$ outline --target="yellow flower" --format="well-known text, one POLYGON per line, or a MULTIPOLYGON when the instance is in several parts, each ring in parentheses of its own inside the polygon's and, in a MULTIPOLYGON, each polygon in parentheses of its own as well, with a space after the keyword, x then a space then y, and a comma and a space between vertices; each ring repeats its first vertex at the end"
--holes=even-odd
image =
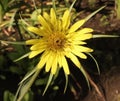
POLYGON ((54 75, 58 69, 62 67, 64 71, 65 74, 69 75, 70 73, 69 66, 67 60, 68 57, 78 68, 82 68, 82 67, 78 58, 86 59, 87 57, 85 53, 88 53, 93 51, 94 50, 83 45, 87 44, 86 43, 85 40, 93 38, 92 37, 92 35, 93 29, 89 28, 84 28, 80 29, 80 28, 85 22, 85 20, 83 19, 78 21, 72 25, 71 26, 70 19, 71 21, 70 11, 68 10, 65 11, 62 17, 56 16, 56 14, 53 8, 51 8, 50 13, 51 14, 49 14, 45 12, 44 11, 43 16, 41 15, 38 16, 38 20, 40 24, 40 26, 38 27, 34 27, 32 26, 28 27, 28 30, 34 33, 40 37, 36 39, 27 40, 26 43, 28 45, 32 45, 30 49, 31 51, 29 58, 32 58, 38 55, 40 55, 40 60, 37 66, 40 69, 44 67, 45 67, 45 71, 47 72, 51 71, 50 72, 54 75))

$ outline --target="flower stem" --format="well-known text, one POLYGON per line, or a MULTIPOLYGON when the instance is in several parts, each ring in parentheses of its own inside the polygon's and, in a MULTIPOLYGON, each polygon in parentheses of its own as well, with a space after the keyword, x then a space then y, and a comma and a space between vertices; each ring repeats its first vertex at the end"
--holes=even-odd
POLYGON ((120 0, 115 0, 115 8, 117 19, 119 19, 120 21, 120 0))
POLYGON ((52 0, 53 6, 53 8, 56 14, 56 9, 55 0, 52 0))
POLYGON ((0 5, 0 23, 2 23, 3 18, 3 14, 2 5, 0 5))

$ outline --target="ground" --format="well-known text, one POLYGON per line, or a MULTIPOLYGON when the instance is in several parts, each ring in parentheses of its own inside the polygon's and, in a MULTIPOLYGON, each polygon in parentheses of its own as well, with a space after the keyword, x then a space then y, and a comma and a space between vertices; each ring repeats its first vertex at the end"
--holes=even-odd
POLYGON ((120 67, 113 67, 109 72, 104 74, 100 76, 101 78, 100 77, 100 82, 98 83, 98 87, 99 87, 101 91, 104 96, 104 99, 99 96, 96 92, 95 89, 93 89, 88 93, 87 98, 86 96, 84 100, 81 101, 120 101, 120 67))

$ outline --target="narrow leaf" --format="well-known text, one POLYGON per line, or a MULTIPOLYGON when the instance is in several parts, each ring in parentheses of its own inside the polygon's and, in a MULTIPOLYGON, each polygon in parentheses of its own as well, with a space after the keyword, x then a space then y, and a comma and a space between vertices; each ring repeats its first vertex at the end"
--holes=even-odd
POLYGON ((24 84, 24 82, 19 86, 23 85, 22 86, 19 90, 18 92, 20 92, 20 94, 17 100, 17 101, 21 101, 30 88, 34 82, 39 73, 41 69, 37 69, 35 73, 27 82, 27 83, 24 84))

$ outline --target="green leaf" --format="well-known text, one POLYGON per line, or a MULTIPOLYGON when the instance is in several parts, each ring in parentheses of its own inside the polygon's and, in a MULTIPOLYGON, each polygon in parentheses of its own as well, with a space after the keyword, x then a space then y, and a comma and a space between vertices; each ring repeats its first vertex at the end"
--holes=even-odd
POLYGON ((33 93, 30 89, 26 94, 23 99, 23 101, 33 101, 33 93))
POLYGON ((8 57, 12 60, 14 61, 15 59, 20 57, 22 55, 26 53, 27 50, 28 49, 23 46, 19 45, 12 45, 14 49, 14 51, 7 53, 8 57))
POLYGON ((39 74, 39 73, 41 69, 39 69, 37 68, 35 73, 31 76, 29 76, 31 77, 24 80, 26 81, 22 80, 25 82, 21 82, 19 87, 16 93, 14 100, 15 101, 17 100, 18 101, 21 101, 24 97, 32 85, 39 74), (17 95, 18 97, 18 99, 17 99, 17 95), (19 94, 19 97, 18 95, 19 94))
POLYGON ((15 9, 14 13, 12 15, 10 21, 9 19, 9 23, 8 28, 12 28, 14 21, 15 16, 18 10, 19 9, 15 9))
POLYGON ((10 92, 6 90, 4 93, 4 96, 3 97, 4 101, 13 101, 14 97, 14 95, 10 92))
POLYGON ((42 85, 46 85, 48 78, 46 76, 45 78, 41 78, 37 80, 36 79, 35 85, 38 86, 42 85))
MULTIPOLYGON (((0 20, 0 31, 2 28, 3 27, 9 24, 9 21, 3 21, 1 22, 0 20)), ((1 19, 1 18, 0 17, 0 19, 1 19)), ((0 41, 1 41, 1 40, 0 39, 0 41)))
POLYGON ((9 69, 10 72, 16 74, 21 75, 19 74, 23 74, 23 72, 22 68, 18 68, 17 66, 10 66, 9 69))
POLYGON ((39 14, 40 16, 41 10, 42 9, 38 9, 32 12, 34 13, 31 14, 31 18, 33 21, 37 21, 38 17, 39 14))

